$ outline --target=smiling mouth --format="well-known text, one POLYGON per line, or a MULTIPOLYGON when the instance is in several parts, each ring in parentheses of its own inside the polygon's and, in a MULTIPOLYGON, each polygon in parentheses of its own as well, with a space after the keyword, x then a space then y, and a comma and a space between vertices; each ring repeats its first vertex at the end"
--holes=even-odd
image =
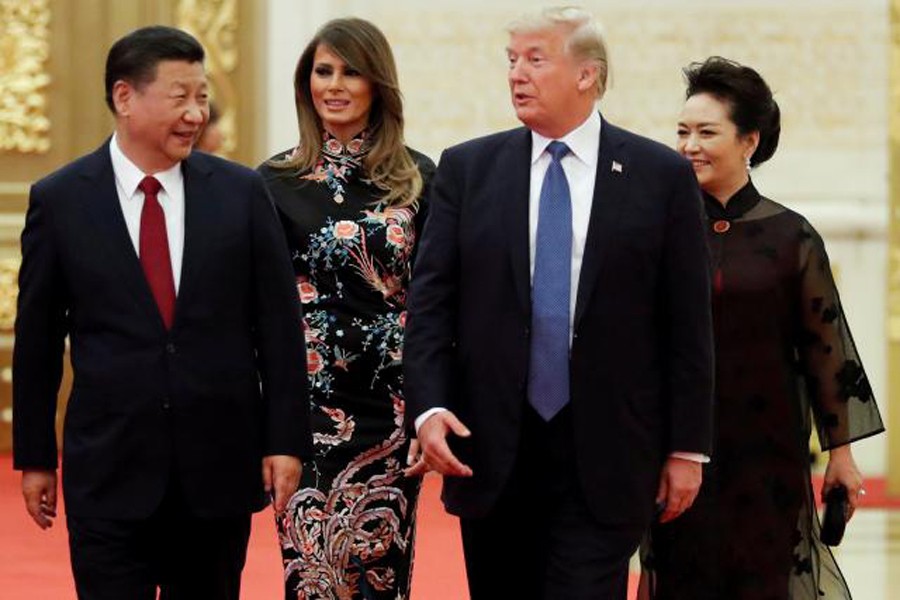
POLYGON ((350 102, 346 100, 325 100, 324 103, 327 108, 334 110, 343 109, 350 105, 350 102))

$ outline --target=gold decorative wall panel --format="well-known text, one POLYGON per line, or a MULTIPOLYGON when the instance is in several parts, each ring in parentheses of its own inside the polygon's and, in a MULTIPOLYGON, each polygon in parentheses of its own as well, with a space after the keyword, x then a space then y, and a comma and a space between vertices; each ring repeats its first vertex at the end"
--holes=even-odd
MULTIPOLYGON (((262 4, 251 0, 11 0, 0 0, 0 371, 7 379, 0 379, 0 452, 9 450, 11 386, 9 380, 17 288, 16 279, 20 259, 18 242, 31 183, 95 148, 112 133, 114 122, 105 104, 103 80, 106 55, 113 42, 133 29, 150 24, 169 24, 183 27, 196 35, 208 50, 207 66, 219 101, 226 108, 223 124, 228 134, 229 149, 236 159, 254 155, 255 95, 238 92, 255 89, 254 78, 259 66, 254 63, 254 16, 262 4), (242 68, 239 58, 248 57, 249 68, 242 68)), ((64 412, 71 374, 67 365, 60 395, 60 418, 64 412)))
POLYGON ((206 67, 213 94, 213 99, 222 111, 219 125, 224 135, 222 155, 232 156, 238 144, 237 118, 240 99, 235 75, 239 60, 238 34, 239 16, 238 0, 179 0, 176 9, 175 18, 176 26, 190 32, 202 43, 206 51, 206 67))
POLYGON ((0 0, 0 151, 27 153, 46 153, 50 148, 47 88, 51 79, 47 69, 50 49, 50 14, 49 0, 0 0))

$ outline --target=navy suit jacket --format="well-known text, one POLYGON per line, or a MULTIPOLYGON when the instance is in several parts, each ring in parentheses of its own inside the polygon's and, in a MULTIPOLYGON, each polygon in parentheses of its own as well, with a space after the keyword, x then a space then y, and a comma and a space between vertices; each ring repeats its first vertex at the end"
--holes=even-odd
POLYGON ((54 418, 61 375, 65 336, 69 335, 74 380, 64 425, 63 488, 69 514, 117 519, 146 517, 158 506, 171 479, 175 477, 192 512, 203 517, 233 516, 262 508, 265 502, 261 477, 261 457, 276 454, 306 456, 311 450, 301 314, 285 239, 260 176, 250 169, 198 152, 182 161, 185 195, 183 265, 173 327, 166 331, 128 233, 118 198, 107 144, 34 184, 24 229, 14 356, 14 464, 17 469, 55 469, 57 460, 54 418))
MULTIPOLYGON (((698 185, 689 163, 668 148, 603 121, 599 144, 599 162, 575 310, 570 364, 571 400, 579 477, 592 512, 603 524, 644 526, 650 521, 662 463, 671 450, 710 453, 712 397, 712 341, 708 262, 698 185)), ((530 130, 520 128, 463 143, 443 152, 428 201, 430 208, 411 285, 404 356, 407 411, 412 420, 430 407, 450 408, 472 431, 470 439, 451 438, 451 449, 475 471, 472 478, 445 477, 443 498, 449 512, 465 517, 484 516, 496 500, 514 465, 526 402, 529 357, 530 299, 528 208, 532 140, 530 130)))

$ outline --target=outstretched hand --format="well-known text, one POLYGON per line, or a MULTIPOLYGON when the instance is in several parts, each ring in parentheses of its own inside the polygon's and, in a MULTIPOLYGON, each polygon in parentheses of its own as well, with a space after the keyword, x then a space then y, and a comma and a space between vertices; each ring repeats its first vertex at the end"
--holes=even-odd
POLYGON ((450 433, 462 437, 468 437, 472 434, 465 425, 450 411, 443 411, 435 413, 428 417, 418 430, 418 447, 420 452, 414 454, 412 445, 408 459, 409 466, 403 473, 409 477, 421 475, 432 469, 443 475, 467 477, 472 477, 472 469, 457 459, 450 449, 447 443, 447 437, 450 433))

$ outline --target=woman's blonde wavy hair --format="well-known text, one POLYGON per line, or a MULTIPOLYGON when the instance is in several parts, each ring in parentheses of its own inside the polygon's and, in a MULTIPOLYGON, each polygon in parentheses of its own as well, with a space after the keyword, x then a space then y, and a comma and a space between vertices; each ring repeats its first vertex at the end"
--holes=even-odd
POLYGON ((404 144, 403 130, 404 126, 403 107, 394 57, 387 39, 374 24, 360 18, 342 18, 329 21, 318 30, 301 55, 295 71, 294 84, 300 139, 297 151, 289 159, 269 161, 272 167, 302 171, 313 169, 319 160, 324 130, 321 119, 315 110, 310 89, 310 81, 316 49, 322 44, 372 83, 374 93, 368 124, 368 138, 369 150, 364 159, 365 176, 376 186, 385 192, 383 200, 393 206, 406 206, 414 203, 422 192, 423 181, 417 165, 404 144))

